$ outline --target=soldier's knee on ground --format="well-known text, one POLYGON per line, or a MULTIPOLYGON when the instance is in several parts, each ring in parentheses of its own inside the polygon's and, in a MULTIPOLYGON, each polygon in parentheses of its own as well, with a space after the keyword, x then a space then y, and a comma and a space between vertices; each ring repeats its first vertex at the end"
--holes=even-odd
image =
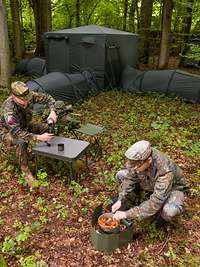
POLYGON ((181 206, 179 206, 175 204, 171 203, 172 204, 166 204, 163 208, 162 213, 161 211, 161 216, 167 221, 168 221, 172 220, 175 216, 180 215, 183 211, 183 207, 181 206))

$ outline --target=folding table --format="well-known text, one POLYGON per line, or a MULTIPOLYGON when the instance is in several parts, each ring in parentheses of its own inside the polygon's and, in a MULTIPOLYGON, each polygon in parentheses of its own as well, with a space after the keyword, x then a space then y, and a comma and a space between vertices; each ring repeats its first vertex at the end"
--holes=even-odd
POLYGON ((79 159, 83 156, 85 156, 85 161, 87 169, 88 169, 87 155, 87 151, 90 147, 90 143, 86 141, 79 140, 68 138, 55 136, 50 142, 41 142, 36 144, 32 149, 33 152, 36 156, 39 155, 57 159, 65 161, 69 164, 70 170, 70 179, 73 179, 74 177, 73 163, 78 159, 79 159), (62 144, 64 145, 64 149, 63 151, 59 151, 58 144, 62 144))

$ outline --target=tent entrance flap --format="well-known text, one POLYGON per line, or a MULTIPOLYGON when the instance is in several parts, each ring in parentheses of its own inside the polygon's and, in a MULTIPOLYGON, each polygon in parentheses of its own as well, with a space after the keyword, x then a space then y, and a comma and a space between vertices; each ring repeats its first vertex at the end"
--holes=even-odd
POLYGON ((109 88, 111 84, 112 85, 111 88, 114 86, 118 86, 120 82, 121 78, 121 70, 122 68, 120 56, 120 46, 113 44, 111 45, 106 45, 106 57, 107 61, 106 66, 106 76, 108 77, 109 81, 109 88))

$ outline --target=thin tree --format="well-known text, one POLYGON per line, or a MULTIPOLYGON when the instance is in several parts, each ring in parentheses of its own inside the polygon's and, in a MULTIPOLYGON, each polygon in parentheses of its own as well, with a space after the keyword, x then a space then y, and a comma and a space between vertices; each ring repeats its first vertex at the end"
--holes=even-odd
POLYGON ((24 48, 24 41, 23 37, 21 24, 20 20, 19 9, 19 1, 17 0, 10 0, 10 4, 12 20, 12 26, 13 38, 14 56, 16 60, 17 60, 21 59, 24 54, 25 49, 24 48))
POLYGON ((132 0, 130 5, 129 16, 129 31, 131 32, 135 32, 135 22, 134 24, 135 20, 135 13, 137 4, 137 0, 132 0))
POLYGON ((163 69, 167 67, 169 59, 169 43, 171 31, 171 21, 173 9, 173 0, 163 0, 162 13, 162 29, 161 36, 160 53, 159 57, 158 66, 159 69, 163 69))
POLYGON ((128 0, 124 0, 124 10, 123 14, 124 12, 123 17, 123 29, 125 32, 126 28, 127 19, 128 7, 128 0))
POLYGON ((34 14, 35 25, 36 33, 36 47, 35 54, 41 56, 45 55, 44 54, 44 50, 43 33, 51 30, 51 1, 49 0, 29 0, 29 2, 33 10, 34 14))
POLYGON ((149 55, 149 44, 150 44, 149 40, 151 24, 152 13, 153 5, 153 0, 142 0, 140 14, 140 26, 139 31, 141 36, 140 51, 140 61, 144 63, 148 63, 149 55))
POLYGON ((184 42, 188 42, 190 36, 190 32, 192 23, 192 16, 193 10, 194 0, 187 0, 186 2, 187 4, 186 9, 184 14, 183 25, 182 32, 184 35, 184 42))
POLYGON ((3 86, 9 86, 10 78, 10 53, 9 48, 8 31, 7 24, 6 13, 5 0, 0 0, 0 34, 1 38, 0 45, 0 85, 3 86))
POLYGON ((76 27, 80 26, 80 0, 76 0, 76 10, 75 8, 76 12, 76 27))

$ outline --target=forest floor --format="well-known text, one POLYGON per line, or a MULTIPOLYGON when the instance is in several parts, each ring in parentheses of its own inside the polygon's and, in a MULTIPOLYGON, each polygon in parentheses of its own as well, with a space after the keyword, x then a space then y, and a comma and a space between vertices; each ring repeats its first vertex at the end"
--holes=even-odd
MULTIPOLYGON (((30 192, 24 182, 23 177, 15 162, 13 151, 0 154, 0 250, 9 267, 81 267, 91 267, 95 266, 120 267, 131 266, 135 267, 160 266, 196 267, 200 266, 200 147, 199 135, 200 131, 200 108, 199 104, 185 103, 179 98, 174 99, 153 94, 146 95, 140 94, 130 94, 117 91, 108 91, 74 106, 74 112, 81 114, 80 118, 82 123, 88 122, 104 126, 106 130, 101 136, 101 142, 104 154, 96 160, 91 154, 89 158, 89 174, 82 172, 78 180, 67 182, 69 175, 67 165, 59 161, 47 159, 40 157, 37 174, 38 179, 47 189, 43 192, 36 191, 30 192), (117 186, 115 182, 115 173, 124 166, 124 153, 128 147, 136 141, 143 139, 150 140, 153 146, 164 152, 177 162, 184 172, 190 187, 190 192, 186 198, 185 213, 163 229, 156 230, 154 225, 143 222, 134 223, 134 233, 132 242, 110 254, 97 251, 90 241, 91 218, 95 207, 102 203, 107 205, 112 197, 117 195, 117 186)), ((3 92, 0 96, 1 102, 7 97, 3 92)), ((34 162, 30 162, 31 168, 35 169, 34 162)), ((65 134, 69 137, 70 133, 65 134)))

